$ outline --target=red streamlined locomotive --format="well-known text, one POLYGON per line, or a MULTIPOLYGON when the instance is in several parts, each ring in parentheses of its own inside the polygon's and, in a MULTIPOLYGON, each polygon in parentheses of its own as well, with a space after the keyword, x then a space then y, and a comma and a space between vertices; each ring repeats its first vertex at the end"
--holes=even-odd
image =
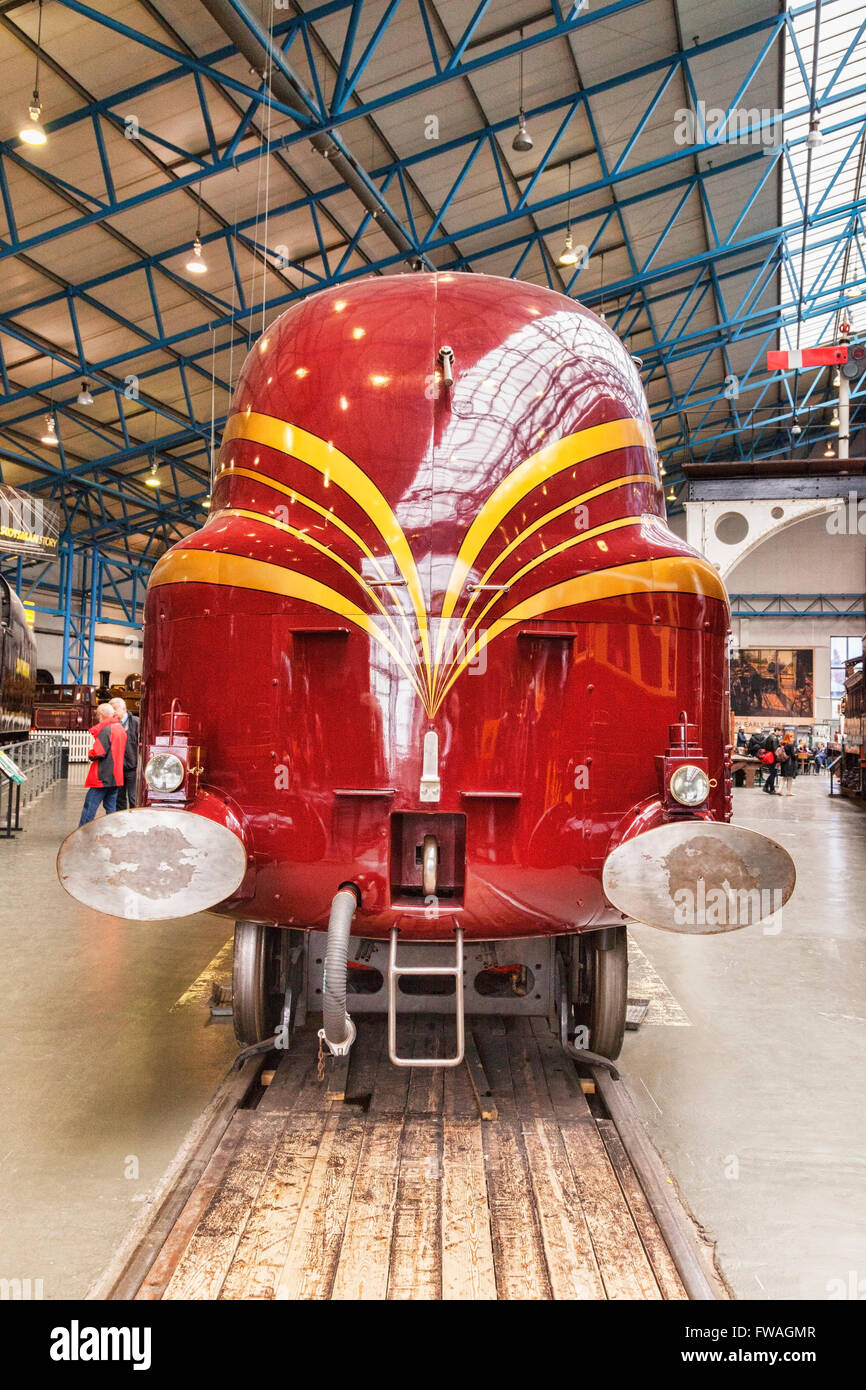
POLYGON ((583 305, 516 280, 438 273, 365 280, 304 299, 273 323, 249 354, 226 425, 208 523, 162 556, 151 577, 146 610, 140 809, 96 820, 68 838, 59 857, 60 880, 81 901, 130 920, 177 917, 211 907, 236 919, 234 1009, 240 1040, 263 1039, 283 1017, 305 932, 328 930, 321 990, 327 1043, 345 1051, 355 1034, 345 1009, 348 954, 355 1011, 387 997, 393 1025, 398 1003, 410 1008, 444 955, 438 980, 456 993, 459 1035, 466 988, 476 1009, 497 969, 552 1006, 567 1037, 614 1057, 621 1044, 626 1002, 626 916, 680 931, 715 931, 761 919, 791 893, 793 864, 773 841, 727 824, 731 813, 726 594, 715 569, 667 528, 656 448, 639 376, 620 339, 583 305))

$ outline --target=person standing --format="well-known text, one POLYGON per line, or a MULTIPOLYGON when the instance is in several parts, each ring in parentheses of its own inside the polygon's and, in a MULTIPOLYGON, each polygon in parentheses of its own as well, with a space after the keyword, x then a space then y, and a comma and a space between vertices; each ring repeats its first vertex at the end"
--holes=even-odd
POLYGON ((85 782, 87 790, 79 824, 83 825, 92 821, 101 804, 108 815, 116 810, 118 788, 123 785, 123 769, 126 739, 126 734, 111 704, 102 703, 97 708, 98 723, 89 730, 93 740, 89 754, 90 764, 85 782))
POLYGON ((776 757, 779 746, 779 740, 777 736, 777 731, 771 731, 764 741, 763 747, 765 752, 773 753, 773 762, 768 765, 768 773, 766 782, 763 789, 765 793, 776 794, 776 780, 779 768, 779 764, 776 757))
POLYGON ((120 697, 114 697, 109 701, 126 733, 126 743, 124 759, 124 773, 123 782, 118 790, 116 810, 134 809, 136 802, 135 797, 138 754, 139 719, 127 709, 125 700, 120 697))
POLYGON ((778 752, 781 774, 786 795, 791 797, 793 790, 793 781, 797 774, 798 768, 797 748, 792 735, 788 734, 785 738, 778 752))

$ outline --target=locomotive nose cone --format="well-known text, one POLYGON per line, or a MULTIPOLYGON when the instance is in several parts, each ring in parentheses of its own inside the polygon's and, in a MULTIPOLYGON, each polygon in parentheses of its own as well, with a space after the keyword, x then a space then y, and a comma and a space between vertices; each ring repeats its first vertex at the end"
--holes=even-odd
POLYGON ((163 920, 187 916, 205 910, 231 897, 238 889, 247 871, 247 854, 243 843, 232 831, 210 819, 176 808, 143 808, 106 815, 74 830, 61 845, 57 861, 58 879, 69 894, 84 905, 110 915, 131 920, 163 920))
POLYGON ((625 915, 651 926, 687 934, 706 934, 730 931, 763 921, 765 933, 780 931, 778 914, 793 891, 797 875, 792 858, 780 844, 758 833, 726 823, 684 820, 667 824, 635 836, 612 851, 604 864, 603 885, 608 900, 625 915))

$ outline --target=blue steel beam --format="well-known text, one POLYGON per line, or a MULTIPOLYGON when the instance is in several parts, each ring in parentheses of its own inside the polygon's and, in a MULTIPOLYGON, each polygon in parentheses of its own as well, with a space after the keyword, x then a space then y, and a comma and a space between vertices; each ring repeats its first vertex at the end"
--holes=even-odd
MULTIPOLYGON (((454 140, 383 165, 370 176, 378 190, 397 189, 400 195, 399 212, 405 211, 415 240, 446 257, 456 243, 495 231, 499 240, 479 251, 465 250, 444 263, 468 269, 514 246, 518 262, 512 274, 519 274, 531 243, 544 252, 545 238, 555 235, 566 225, 558 216, 568 195, 540 197, 541 173, 552 165, 554 155, 566 140, 576 112, 583 110, 591 117, 591 97, 656 72, 658 79, 624 151, 608 170, 570 194, 585 205, 589 196, 615 198, 614 212, 623 227, 622 210, 663 193, 678 200, 660 236, 641 267, 632 262, 630 276, 604 289, 606 300, 622 301, 618 320, 643 339, 639 348, 645 360, 647 381, 654 381, 660 373, 667 374, 674 363, 691 359, 698 364, 687 393, 676 393, 671 384, 667 403, 656 401, 653 408, 660 423, 670 415, 682 416, 683 409, 704 408, 704 418, 692 432, 691 444, 728 437, 709 418, 714 404, 723 398, 723 383, 710 379, 715 353, 725 355, 730 344, 748 339, 761 343, 744 384, 751 395, 749 410, 731 409, 732 435, 755 426, 770 382, 754 370, 768 337, 783 331, 789 323, 796 282, 792 274, 790 244, 801 232, 798 224, 743 238, 737 234, 754 202, 789 151, 784 147, 770 160, 762 153, 742 155, 734 164, 743 170, 754 164, 755 182, 732 229, 721 243, 708 217, 712 243, 703 255, 666 263, 661 259, 670 234, 696 188, 709 214, 707 183, 720 173, 730 176, 732 164, 653 186, 650 194, 628 195, 628 180, 652 174, 656 180, 670 171, 676 175, 678 162, 715 147, 715 141, 681 147, 662 159, 630 163, 637 156, 640 140, 672 79, 679 73, 695 92, 690 64, 733 43, 754 42, 757 53, 746 81, 741 84, 740 98, 763 63, 770 61, 773 47, 783 34, 794 41, 793 26, 795 19, 813 8, 806 4, 784 14, 742 28, 653 63, 565 99, 535 108, 539 118, 559 110, 559 125, 554 138, 540 156, 540 162, 521 195, 513 201, 503 176, 499 145, 510 133, 511 121, 488 126, 454 140), (494 155, 503 207, 499 214, 469 227, 452 228, 448 234, 439 234, 441 219, 451 206, 480 153, 486 149, 494 155), (429 159, 462 158, 462 163, 450 173, 452 193, 442 208, 428 219, 414 220, 407 175, 422 168, 429 159), (757 258, 757 271, 748 292, 732 315, 725 311, 722 297, 726 276, 743 273, 743 262, 757 258), (689 327, 706 294, 712 292, 722 305, 722 321, 715 329, 691 331, 689 327), (779 269, 790 278, 792 295, 774 311, 760 305, 768 281, 779 269), (668 308, 679 295, 672 322, 685 328, 673 341, 670 327, 661 337, 655 323, 655 308, 665 299, 668 308), (557 218, 527 239, 522 230, 529 215, 557 218), (512 227, 516 235, 509 240, 508 234, 512 227)), ((574 6, 565 15, 561 6, 553 7, 553 21, 545 27, 543 22, 529 38, 498 45, 493 41, 478 58, 471 57, 473 42, 484 42, 479 27, 487 7, 482 3, 475 8, 468 26, 453 47, 451 56, 444 64, 440 61, 425 5, 421 0, 420 12, 435 74, 366 103, 356 89, 398 5, 390 5, 359 58, 354 52, 361 7, 347 0, 275 26, 284 56, 292 47, 295 67, 303 49, 312 80, 312 108, 289 137, 265 147, 264 154, 309 137, 312 130, 332 130, 338 116, 341 128, 399 99, 459 77, 465 77, 488 63, 502 60, 599 19, 635 7, 631 4, 612 5, 581 14, 574 6), (335 93, 329 104, 325 99, 315 71, 314 25, 319 18, 345 11, 349 23, 338 63, 335 93), (353 94, 357 99, 354 105, 348 104, 353 94)), ((174 69, 155 81, 140 85, 140 93, 191 72, 199 95, 208 144, 205 150, 182 152, 194 168, 188 181, 193 183, 227 169, 228 161, 219 162, 219 148, 208 120, 204 82, 220 83, 219 62, 224 62, 232 50, 200 59, 149 41, 148 36, 134 35, 112 18, 99 15, 90 7, 69 1, 66 7, 120 32, 160 54, 174 69)), ((292 201, 268 212, 271 218, 305 208, 316 218, 320 273, 308 261, 295 263, 317 287, 376 271, 392 269, 402 257, 390 256, 356 270, 346 265, 352 246, 359 243, 366 227, 366 215, 348 239, 349 251, 326 244, 318 218, 320 211, 346 191, 344 184, 336 184, 311 198, 292 201)), ((243 322, 250 323, 260 309, 242 303, 241 310, 201 324, 180 335, 167 336, 157 315, 159 331, 147 349, 154 354, 170 348, 179 352, 181 378, 188 410, 191 403, 184 373, 196 368, 212 349, 194 349, 194 339, 213 326, 228 330, 234 343, 243 322)), ((839 233, 839 221, 845 222, 847 236, 856 242, 857 256, 862 263, 862 201, 843 207, 831 205, 829 195, 811 212, 810 227, 823 228, 828 242, 839 233)), ((861 93, 854 85, 843 91, 844 62, 839 63, 819 96, 825 133, 850 126, 852 134, 840 171, 854 157, 863 126, 862 118, 849 118, 834 127, 826 121, 834 105, 861 93)), ((139 261, 135 265, 75 287, 65 297, 70 305, 78 292, 91 295, 92 307, 99 307, 93 291, 122 274, 145 273, 149 278, 151 300, 155 298, 152 276, 172 256, 187 248, 179 247, 139 261)), ((819 320, 840 308, 843 296, 838 290, 825 296, 823 292, 834 268, 829 255, 820 275, 803 293, 805 316, 819 320)), ((146 446, 126 438, 124 450, 113 450, 99 459, 65 468, 74 477, 103 475, 118 462, 130 463, 146 455, 146 446)), ((182 442, 176 435, 160 435, 155 442, 159 449, 193 448, 195 452, 186 458, 210 463, 207 453, 211 424, 190 419, 188 437, 182 442)), ((86 221, 103 220, 124 205, 112 201, 114 193, 110 166, 100 150, 106 196, 95 201, 86 221)), ((246 223, 209 234, 208 241, 224 238, 233 258, 232 242, 253 231, 246 244, 259 255, 273 255, 269 248, 257 242, 252 218, 246 223)), ((92 123, 113 114, 112 97, 100 103, 89 103, 49 127, 61 130, 85 117, 92 123)), ((97 364, 104 371, 142 359, 142 351, 130 352, 109 363, 97 364)), ((0 165, 0 181, 7 218, 14 224, 14 206, 0 165)), ((611 217, 610 202, 582 214, 585 223, 611 217)), ((277 309, 302 296, 299 290, 270 298, 268 309, 277 309)), ((21 307, 21 312, 53 303, 61 296, 52 294, 21 307)), ((81 370, 77 360, 74 371, 60 375, 57 387, 70 386, 81 370)), ((84 355, 77 321, 70 312, 78 359, 84 355)), ((231 159, 262 158, 262 150, 242 152, 232 148, 231 159)), ((261 91, 244 88, 252 110, 262 99, 261 91)), ((115 95, 115 107, 126 103, 134 97, 130 89, 115 95)), ((5 387, 15 387, 1 358, 0 371, 5 387)), ((691 441, 671 439, 664 445, 671 455, 679 445, 691 441)), ((784 120, 805 112, 803 103, 785 113, 784 120)), ((772 427, 772 422, 760 421, 758 428, 762 436, 772 427)), ((589 304, 599 301, 598 291, 583 296, 589 304)), ((13 393, 13 399, 23 400, 34 391, 13 393)), ((82 224, 80 217, 65 225, 66 231, 82 224)), ((214 297, 213 307, 218 310, 226 307, 214 297)), ((228 343, 216 349, 220 355, 229 350, 228 343)), ((179 185, 176 179, 165 191, 175 191, 179 185)), ((579 275, 571 282, 580 293, 579 275)), ((33 485, 39 489, 47 485, 42 479, 33 485)), ((175 478, 175 463, 167 461, 175 478)), ((599 242, 604 232, 594 235, 593 240, 599 242)), ((728 111, 737 104, 736 95, 728 111)), ((14 417, 19 423, 28 417, 14 417)), ((835 0, 826 0, 829 9, 835 0)))

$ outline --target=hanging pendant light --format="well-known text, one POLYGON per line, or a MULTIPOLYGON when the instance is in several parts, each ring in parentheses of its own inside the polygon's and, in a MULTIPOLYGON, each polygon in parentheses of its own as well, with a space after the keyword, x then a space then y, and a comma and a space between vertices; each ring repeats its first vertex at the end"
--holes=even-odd
POLYGON ((802 427, 799 422, 798 417, 794 415, 791 427, 791 434, 796 437, 802 433, 802 427))
POLYGON ((150 475, 145 478, 145 485, 157 489, 162 485, 157 470, 158 466, 155 460, 151 465, 150 475))
POLYGON ((42 1, 39 0, 39 7, 36 52, 36 67, 33 93, 29 107, 29 119, 24 122, 19 130, 19 137, 21 141, 32 146, 41 146, 47 142, 47 135, 41 122, 42 108, 39 92, 39 71, 41 50, 42 1))
POLYGON ((823 142, 823 137, 820 128, 820 120, 817 114, 810 120, 809 129, 806 138, 805 144, 807 149, 812 150, 819 149, 823 142))
POLYGON ((189 273, 198 274, 203 274, 207 272, 207 265, 203 257, 202 246, 199 235, 196 234, 193 244, 190 257, 186 264, 186 269, 189 273))
POLYGON ((34 91, 29 110, 29 119, 23 123, 19 131, 19 137, 23 142, 33 146, 41 146, 47 142, 47 136, 40 119, 42 110, 37 91, 34 91))
MULTIPOLYGON (((519 108, 518 129, 512 141, 512 149, 517 152, 527 152, 533 149, 533 141, 528 131, 524 109, 524 85, 523 62, 524 57, 522 47, 519 57, 519 108)), ((523 29, 521 26, 520 33, 521 45, 523 40, 523 29)))
POLYGON ((578 260, 578 255, 573 246, 573 239, 570 231, 566 237, 563 249, 558 258, 558 264, 565 266, 571 266, 577 264, 578 260))
POLYGON ((81 382, 81 389, 76 399, 79 406, 85 407, 90 406, 95 402, 86 379, 81 382))
POLYGON ((58 440, 56 432, 56 421, 53 413, 48 413, 45 417, 45 430, 40 438, 40 442, 51 447, 58 447, 58 440))
POLYGON ((208 268, 203 256, 202 245, 200 236, 201 204, 201 182, 199 185, 196 230, 190 256, 185 268, 191 274, 205 274, 208 268))
POLYGON ((571 229, 571 203, 572 181, 572 164, 569 160, 568 171, 568 193, 567 216, 567 233, 563 249, 558 258, 558 264, 565 266, 572 266, 577 264, 579 257, 574 247, 571 229))
POLYGON ((831 458, 835 457, 835 452, 831 443, 829 441, 824 453, 824 458, 831 458))
POLYGON ((830 423, 831 427, 835 428, 839 426, 839 420, 838 411, 835 407, 833 413, 830 423))

